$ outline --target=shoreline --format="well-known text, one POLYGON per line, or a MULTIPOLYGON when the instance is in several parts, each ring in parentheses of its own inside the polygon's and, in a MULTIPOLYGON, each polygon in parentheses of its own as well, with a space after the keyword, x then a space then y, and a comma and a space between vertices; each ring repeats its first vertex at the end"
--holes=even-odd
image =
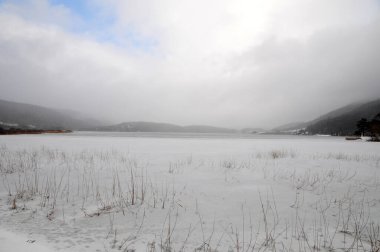
POLYGON ((3 130, 5 129, 0 129, 0 135, 13 135, 30 134, 37 134, 54 133, 72 133, 72 130, 31 130, 15 129, 3 130))

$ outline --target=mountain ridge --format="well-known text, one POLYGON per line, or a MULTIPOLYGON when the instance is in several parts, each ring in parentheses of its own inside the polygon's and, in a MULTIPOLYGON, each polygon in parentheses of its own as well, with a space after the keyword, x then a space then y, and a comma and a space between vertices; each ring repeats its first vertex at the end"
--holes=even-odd
POLYGON ((323 114, 312 120, 304 122, 298 122, 290 123, 275 127, 269 132, 276 133, 288 133, 292 132, 296 133, 301 132, 305 134, 318 134, 341 135, 351 135, 355 133, 357 121, 364 117, 370 120, 380 112, 380 99, 376 99, 369 101, 352 103, 323 114))
POLYGON ((142 121, 133 121, 131 122, 125 122, 113 125, 93 128, 93 130, 100 131, 106 131, 129 132, 174 132, 195 133, 237 133, 238 130, 220 127, 211 126, 205 125, 192 125, 182 126, 174 124, 142 121))
MULTIPOLYGON (((316 120, 311 121, 309 125, 308 125, 305 130, 313 134, 319 134, 342 135, 353 135, 357 128, 357 123, 361 118, 365 118, 371 121, 380 111, 380 99, 376 99, 366 103, 360 103, 355 106, 351 107, 346 106, 341 109, 345 109, 350 108, 345 113, 335 114, 327 113, 322 119, 316 120)), ((333 111, 334 112, 340 109, 333 111)))
POLYGON ((0 99, 0 127, 5 127, 33 129, 32 128, 49 130, 54 129, 66 129, 77 130, 96 125, 104 125, 104 122, 81 115, 79 112, 60 109, 53 109, 41 106, 18 102, 9 101, 0 99))

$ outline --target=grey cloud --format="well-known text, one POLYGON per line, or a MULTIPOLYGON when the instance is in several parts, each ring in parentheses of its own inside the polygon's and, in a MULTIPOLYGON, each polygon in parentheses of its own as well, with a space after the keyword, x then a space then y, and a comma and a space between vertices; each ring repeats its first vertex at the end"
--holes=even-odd
MULTIPOLYGON (((153 53, 125 48, 67 32, 60 24, 45 25, 27 19, 17 11, 0 12, 0 98, 53 107, 77 110, 96 117, 106 118, 115 122, 138 120, 169 122, 181 124, 207 124, 234 127, 260 126, 271 127, 291 121, 308 120, 330 110, 356 101, 380 97, 380 54, 378 48, 380 41, 380 22, 371 13, 371 19, 353 18, 346 14, 347 22, 330 26, 325 22, 319 22, 317 14, 313 19, 310 31, 306 33, 293 30, 292 36, 286 37, 283 32, 276 33, 276 29, 269 29, 265 35, 245 36, 245 32, 250 33, 250 25, 239 31, 246 19, 238 20, 238 15, 222 24, 217 23, 216 31, 210 29, 214 24, 202 29, 202 20, 196 20, 195 28, 200 27, 201 31, 181 30, 183 23, 177 25, 171 13, 160 14, 158 6, 151 6, 150 11, 155 13, 146 24, 141 24, 149 37, 149 30, 153 29, 155 21, 160 18, 159 26, 166 31, 155 34, 164 48, 170 48, 157 53, 153 53), (209 32, 206 37, 196 38, 209 32), (198 50, 206 40, 204 48, 198 50)), ((143 8, 139 8, 140 12, 135 20, 142 22, 143 8)), ((372 3, 368 0, 368 6, 359 12, 361 18, 372 3)), ((221 11, 213 20, 225 14, 226 10, 221 11)), ((328 18, 332 19, 337 12, 337 7, 328 18)), ((182 10, 187 16, 191 16, 182 5, 182 10)), ((180 21, 185 22, 185 18, 181 16, 180 21)), ((207 16, 206 10, 201 16, 207 16)))
POLYGON ((369 25, 353 26, 338 29, 324 30, 317 32, 306 41, 292 40, 279 40, 272 38, 233 59, 231 71, 243 74, 244 87, 241 94, 248 100, 252 98, 250 102, 253 107, 257 104, 265 104, 265 101, 255 102, 255 93, 259 92, 267 98, 264 112, 272 111, 274 120, 284 122, 288 120, 311 119, 330 109, 345 105, 352 102, 376 98, 380 97, 380 53, 378 49, 380 42, 380 22, 377 20, 369 25))

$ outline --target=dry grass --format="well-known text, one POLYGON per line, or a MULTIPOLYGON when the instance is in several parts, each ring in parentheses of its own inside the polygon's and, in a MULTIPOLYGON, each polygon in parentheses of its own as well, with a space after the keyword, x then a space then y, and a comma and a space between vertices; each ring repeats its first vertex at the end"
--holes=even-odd
MULTIPOLYGON (((0 149, 0 173, 7 195, 10 211, 27 211, 28 207, 37 206, 47 219, 52 222, 57 219, 60 212, 65 219, 63 208, 69 206, 80 211, 85 218, 109 217, 110 228, 107 232, 107 239, 111 239, 111 248, 127 251, 133 251, 133 243, 143 232, 145 226, 150 226, 145 221, 147 215, 159 212, 166 214, 162 221, 162 229, 146 244, 146 251, 201 251, 206 252, 227 251, 245 252, 252 251, 380 251, 380 234, 379 221, 371 215, 372 199, 358 189, 370 190, 366 184, 358 184, 355 180, 357 170, 336 168, 292 170, 292 172, 278 168, 282 161, 291 161, 301 156, 292 150, 274 150, 253 155, 252 159, 227 158, 216 163, 215 167, 224 171, 227 177, 232 172, 238 173, 243 169, 252 172, 252 176, 258 176, 288 185, 295 192, 293 202, 287 202, 290 216, 278 211, 278 202, 272 189, 264 194, 247 195, 247 199, 257 203, 258 209, 249 209, 242 203, 239 223, 230 223, 224 226, 201 215, 197 199, 194 205, 188 204, 187 208, 178 204, 181 192, 166 180, 160 180, 149 173, 148 165, 132 157, 128 154, 115 151, 93 151, 67 152, 46 148, 31 150, 12 150, 3 145, 0 149), (115 216, 122 215, 136 216, 140 213, 139 222, 134 231, 128 235, 119 233, 114 222, 115 216), (190 211, 195 211, 197 221, 184 229, 179 227, 182 219, 190 211), (350 190, 342 195, 329 193, 331 184, 344 184, 350 190), (315 200, 305 199, 306 195, 312 196, 315 200), (264 163, 266 166, 255 169, 264 163)), ((378 162, 378 157, 374 155, 364 155, 330 154, 315 154, 312 159, 328 159, 352 162, 378 162)), ((192 155, 184 160, 169 162, 167 176, 172 178, 183 173, 187 169, 194 169, 200 164, 192 155)), ((379 184, 374 182, 375 191, 379 184)))

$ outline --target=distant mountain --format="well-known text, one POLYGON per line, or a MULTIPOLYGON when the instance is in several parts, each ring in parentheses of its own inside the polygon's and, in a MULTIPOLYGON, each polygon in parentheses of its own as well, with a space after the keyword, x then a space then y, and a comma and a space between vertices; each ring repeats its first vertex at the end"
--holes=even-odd
POLYGON ((342 135, 350 135, 354 133, 357 127, 356 125, 358 121, 362 118, 366 118, 371 121, 380 111, 380 99, 365 103, 349 105, 337 110, 335 110, 312 121, 308 125, 306 129, 309 132, 313 134, 319 134, 342 135))
POLYGON ((184 126, 185 132, 202 133, 237 133, 238 131, 233 129, 218 127, 202 125, 191 125, 189 126, 184 126))
POLYGON ((73 111, 52 109, 44 107, 29 104, 0 100, 0 127, 5 128, 39 129, 65 129, 76 130, 100 125, 104 125, 104 123, 84 116, 77 112, 73 111))
POLYGON ((266 130, 262 128, 244 128, 240 130, 241 133, 246 134, 251 134, 264 133, 268 130, 266 130))
POLYGON ((198 133, 235 133, 238 131, 231 129, 200 125, 181 126, 173 124, 163 123, 147 122, 143 122, 126 122, 115 125, 106 126, 93 128, 92 130, 103 131, 127 132, 177 132, 198 133))
POLYGON ((271 131, 274 132, 282 132, 291 131, 304 128, 308 125, 308 122, 292 122, 294 123, 290 123, 282 125, 272 129, 271 131))

